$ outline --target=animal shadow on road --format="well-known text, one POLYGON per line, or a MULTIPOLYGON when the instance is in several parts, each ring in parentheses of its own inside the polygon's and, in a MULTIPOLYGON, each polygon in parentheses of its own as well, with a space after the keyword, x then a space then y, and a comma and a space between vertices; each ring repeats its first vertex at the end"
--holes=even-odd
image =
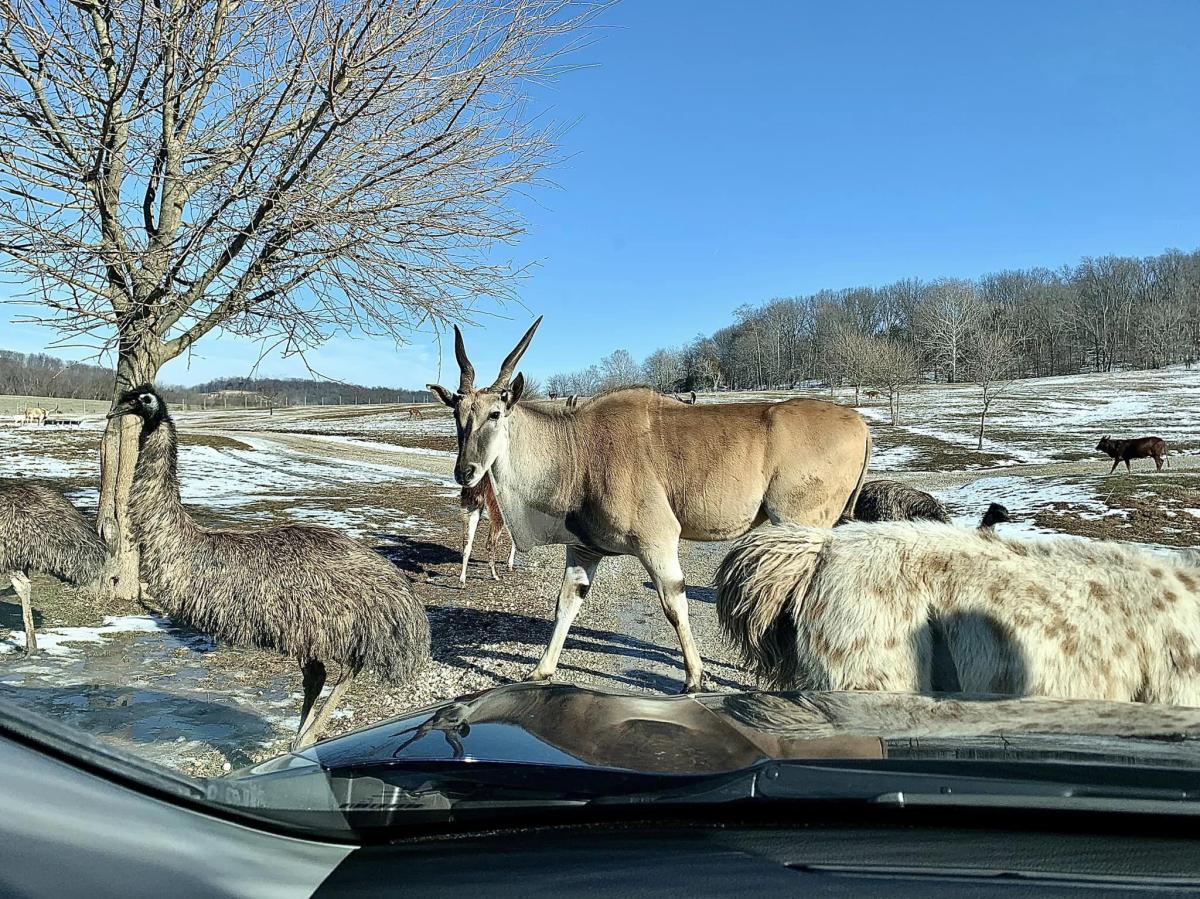
MULTIPOLYGON (((518 664, 532 670, 551 635, 554 623, 550 619, 505 612, 456 607, 427 606, 432 632, 433 658, 440 663, 494 677, 497 673, 477 663, 485 659, 518 664), (495 643, 525 644, 529 653, 493 647, 495 643)), ((574 672, 628 687, 672 693, 679 691, 684 671, 680 652, 628 636, 575 625, 567 638, 556 681, 570 681, 567 673, 574 672), (629 661, 658 663, 680 673, 678 677, 633 666, 621 672, 600 671, 578 665, 572 654, 580 652, 618 656, 629 661)), ((705 675, 706 681, 732 688, 741 688, 739 683, 712 674, 711 670, 705 675)), ((722 664, 706 658, 708 666, 722 664)))
POLYGON ((460 562, 460 553, 443 544, 392 533, 376 533, 371 536, 380 542, 375 551, 409 574, 425 574, 434 572, 437 566, 460 562))

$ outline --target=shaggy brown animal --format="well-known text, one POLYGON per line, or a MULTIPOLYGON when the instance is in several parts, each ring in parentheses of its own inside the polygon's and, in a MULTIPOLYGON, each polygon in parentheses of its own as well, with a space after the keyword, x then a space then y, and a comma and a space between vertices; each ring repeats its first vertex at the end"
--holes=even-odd
POLYGON ((943 504, 930 494, 896 481, 880 479, 864 483, 854 507, 854 520, 868 522, 911 520, 930 520, 949 523, 949 516, 943 504))
POLYGON ((365 669, 392 683, 409 680, 430 657, 429 619, 404 574, 376 553, 338 532, 324 527, 293 525, 252 530, 208 529, 197 526, 180 501, 175 427, 162 398, 150 384, 124 393, 108 417, 136 413, 143 422, 131 496, 131 516, 140 547, 142 577, 172 617, 228 643, 273 651, 298 659, 304 678, 304 695, 300 725, 293 747, 304 747, 316 739, 354 678, 365 669), (312 711, 326 679, 325 662, 341 665, 341 678, 317 713, 312 711))
POLYGON ((1165 462, 1170 465, 1166 458, 1166 443, 1162 438, 1155 436, 1121 440, 1114 440, 1106 435, 1096 444, 1096 449, 1104 452, 1114 460, 1110 473, 1111 475, 1122 461, 1126 465, 1127 471, 1131 471, 1130 459, 1153 458, 1157 471, 1161 471, 1165 462))
POLYGON ((98 578, 107 558, 105 546, 94 528, 75 507, 56 491, 40 485, 16 482, 0 482, 0 572, 8 572, 21 603, 27 651, 33 653, 37 648, 33 618, 30 575, 34 573, 49 573, 75 586, 90 584, 98 578))

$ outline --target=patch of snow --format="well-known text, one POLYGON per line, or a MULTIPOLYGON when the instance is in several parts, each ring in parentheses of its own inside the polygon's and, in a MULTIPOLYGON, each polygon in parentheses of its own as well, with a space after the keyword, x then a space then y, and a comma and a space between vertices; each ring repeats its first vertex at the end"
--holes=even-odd
POLYGON ((918 457, 918 452, 915 447, 900 445, 881 450, 877 449, 872 454, 869 468, 873 471, 902 471, 910 467, 909 463, 914 462, 918 457))
MULTIPOLYGON (((76 651, 66 644, 77 643, 99 643, 107 636, 118 633, 145 633, 169 630, 170 624, 166 619, 153 616, 105 616, 100 627, 59 627, 37 631, 38 652, 51 656, 70 656, 76 651)), ((12 630, 7 638, 0 637, 0 654, 13 652, 25 648, 25 630, 12 630)))

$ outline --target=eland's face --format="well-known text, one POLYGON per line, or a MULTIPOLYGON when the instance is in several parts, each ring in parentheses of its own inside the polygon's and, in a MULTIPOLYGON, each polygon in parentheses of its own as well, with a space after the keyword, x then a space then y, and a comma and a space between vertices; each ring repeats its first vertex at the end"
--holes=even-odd
POLYGON ((499 375, 491 386, 477 390, 474 385, 474 369, 467 355, 460 329, 455 325, 455 352, 460 370, 459 390, 453 393, 437 383, 426 385, 443 403, 454 410, 458 442, 458 455, 455 467, 455 481, 463 487, 475 487, 489 471, 497 458, 507 450, 510 414, 520 400, 524 387, 524 379, 521 373, 512 378, 515 368, 541 321, 539 316, 502 363, 499 375))
POLYGON ((465 487, 475 487, 490 469, 496 458, 507 449, 511 391, 505 390, 498 393, 489 391, 471 391, 465 394, 458 394, 453 407, 458 439, 458 455, 455 467, 455 481, 465 487))

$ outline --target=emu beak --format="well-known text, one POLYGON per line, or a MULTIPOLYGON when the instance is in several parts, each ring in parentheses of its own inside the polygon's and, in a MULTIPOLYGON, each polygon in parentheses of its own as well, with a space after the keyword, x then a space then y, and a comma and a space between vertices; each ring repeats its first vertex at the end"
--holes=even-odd
POLYGON ((106 419, 112 419, 119 416, 132 413, 136 410, 136 405, 131 402, 127 402, 116 407, 106 415, 106 419))

